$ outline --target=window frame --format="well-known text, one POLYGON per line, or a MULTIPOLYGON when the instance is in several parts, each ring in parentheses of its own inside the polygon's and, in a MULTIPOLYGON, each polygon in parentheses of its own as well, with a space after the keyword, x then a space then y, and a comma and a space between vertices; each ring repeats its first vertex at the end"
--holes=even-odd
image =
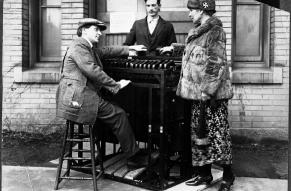
POLYGON ((89 0, 88 4, 89 10, 88 14, 90 18, 96 18, 97 16, 97 1, 95 0, 89 0))
POLYGON ((28 67, 30 68, 34 66, 39 56, 39 51, 37 51, 37 49, 39 42, 39 23, 39 8, 38 10, 39 4, 41 2, 37 1, 34 3, 33 4, 30 0, 29 2, 29 65, 28 67))
POLYGON ((261 55, 262 57, 260 61, 240 61, 236 60, 236 54, 235 56, 236 48, 236 29, 237 7, 237 2, 240 1, 239 4, 249 4, 254 2, 246 0, 242 1, 238 0, 233 0, 232 19, 232 64, 233 68, 269 68, 270 66, 270 14, 270 10, 269 6, 267 6, 261 3, 257 3, 257 4, 261 4, 261 9, 260 7, 261 13, 260 12, 262 20, 263 19, 260 23, 261 34, 260 37, 260 47, 261 55))
MULTIPOLYGON (((41 56, 42 47, 41 44, 41 37, 42 39, 41 33, 41 29, 42 25, 41 20, 41 2, 39 1, 33 2, 29 1, 29 24, 28 22, 29 28, 29 61, 27 65, 24 65, 25 68, 58 68, 62 59, 62 57, 55 57, 52 59, 42 59, 41 56)), ((57 7, 61 8, 61 5, 57 5, 57 7)))

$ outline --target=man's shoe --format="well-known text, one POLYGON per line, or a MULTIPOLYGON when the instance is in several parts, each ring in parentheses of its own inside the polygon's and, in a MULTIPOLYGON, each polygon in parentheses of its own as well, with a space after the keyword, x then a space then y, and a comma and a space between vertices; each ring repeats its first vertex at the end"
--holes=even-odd
POLYGON ((213 179, 213 176, 211 175, 205 176, 201 176, 199 175, 194 178, 186 182, 185 184, 189 186, 197 186, 203 184, 210 184, 213 179))
MULTIPOLYGON (((132 170, 148 166, 149 164, 148 157, 148 152, 144 150, 140 150, 132 156, 127 159, 127 166, 129 170, 132 170)), ((159 153, 157 152, 153 152, 151 153, 151 157, 150 166, 155 165, 159 158, 159 153)))
POLYGON ((148 162, 148 160, 147 153, 143 152, 140 150, 132 156, 127 159, 127 165, 129 169, 136 169, 147 166, 148 162))

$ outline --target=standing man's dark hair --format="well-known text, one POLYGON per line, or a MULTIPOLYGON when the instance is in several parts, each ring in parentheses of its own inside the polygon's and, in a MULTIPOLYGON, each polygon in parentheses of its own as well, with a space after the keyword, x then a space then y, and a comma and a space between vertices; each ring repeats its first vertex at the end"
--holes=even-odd
MULTIPOLYGON (((160 5, 161 5, 161 2, 160 4, 161 0, 157 0, 157 4, 160 5)), ((147 2, 147 0, 143 0, 145 1, 146 4, 147 2)))

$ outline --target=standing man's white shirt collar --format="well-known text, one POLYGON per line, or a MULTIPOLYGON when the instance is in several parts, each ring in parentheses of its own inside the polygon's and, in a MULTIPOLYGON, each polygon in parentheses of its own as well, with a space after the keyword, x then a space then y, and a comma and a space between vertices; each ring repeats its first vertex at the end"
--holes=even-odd
POLYGON ((93 44, 88 40, 89 39, 85 37, 85 36, 81 37, 88 41, 89 44, 91 48, 93 48, 93 44))
POLYGON ((159 18, 159 14, 157 17, 153 18, 148 16, 147 19, 148 26, 150 34, 152 34, 154 30, 157 25, 159 18))

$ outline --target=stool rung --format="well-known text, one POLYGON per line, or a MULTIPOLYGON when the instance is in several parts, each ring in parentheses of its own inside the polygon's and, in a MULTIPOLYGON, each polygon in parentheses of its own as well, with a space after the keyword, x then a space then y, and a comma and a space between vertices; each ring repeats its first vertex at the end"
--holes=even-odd
POLYGON ((65 179, 78 180, 92 180, 92 178, 87 177, 89 178, 85 177, 60 177, 61 179, 65 179))
MULTIPOLYGON (((92 167, 90 166, 84 167, 86 166, 71 166, 71 169, 92 169, 92 167)), ((97 170, 96 169, 96 171, 97 171, 97 170)))
POLYGON ((63 160, 91 160, 91 158, 89 157, 64 157, 63 160))
POLYGON ((92 152, 90 150, 78 149, 72 149, 72 152, 92 152))
POLYGON ((74 136, 78 136, 89 137, 90 135, 89 134, 79 133, 74 133, 74 136))
POLYGON ((66 141, 79 142, 88 142, 91 140, 88 138, 84 138, 82 139, 66 139, 66 141))
MULTIPOLYGON (((86 169, 91 171, 92 167, 90 166, 87 167, 83 166, 84 167, 78 166, 72 166, 71 168, 72 170, 76 170, 77 171, 79 169, 86 169)), ((96 172, 98 173, 103 171, 99 168, 101 167, 96 167, 96 172)))

